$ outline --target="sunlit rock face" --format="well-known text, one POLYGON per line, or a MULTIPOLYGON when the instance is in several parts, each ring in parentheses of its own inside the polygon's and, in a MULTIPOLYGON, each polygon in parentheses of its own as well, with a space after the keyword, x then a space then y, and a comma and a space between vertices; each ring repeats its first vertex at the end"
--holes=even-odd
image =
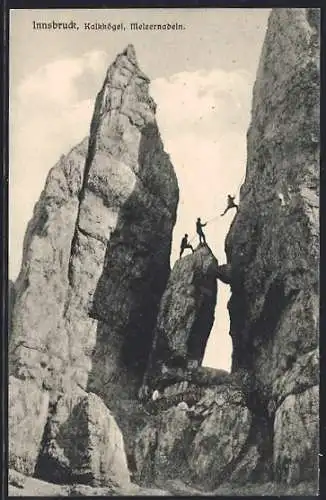
POLYGON ((309 478, 317 481, 318 429, 318 325, 319 303, 319 90, 320 83, 319 54, 319 9, 274 9, 270 17, 253 93, 252 117, 248 137, 248 154, 246 178, 241 190, 240 209, 229 232, 226 242, 226 252, 232 271, 232 294, 229 306, 233 347, 233 370, 245 369, 254 376, 259 395, 256 405, 264 407, 273 427, 274 479, 290 483, 309 478), (309 471, 302 475, 303 468, 309 471))
MULTIPOLYGON (((155 119, 156 105, 149 95, 149 80, 139 67, 133 46, 128 46, 108 69, 103 86, 97 97, 89 136, 51 169, 25 236, 22 267, 15 288, 16 294, 10 343, 10 372, 12 376, 12 395, 18 393, 26 400, 28 390, 33 392, 30 408, 19 413, 18 403, 12 396, 9 407, 10 420, 18 412, 26 443, 24 450, 28 453, 30 439, 31 456, 23 458, 28 467, 20 466, 20 433, 13 433, 11 441, 12 465, 22 472, 45 471, 39 464, 51 459, 48 443, 53 437, 53 442, 62 441, 60 437, 75 428, 73 423, 66 428, 81 401, 70 399, 68 415, 62 416, 62 395, 91 391, 101 397, 122 425, 118 406, 136 395, 142 380, 152 342, 158 308, 170 271, 169 261, 172 235, 178 200, 178 186, 172 164, 164 150, 155 119), (34 420, 38 423, 34 434, 27 431, 34 420), (44 412, 47 402, 50 409, 44 412)), ((99 442, 106 444, 110 436, 107 425, 102 424, 99 442)), ((65 450, 60 454, 59 467, 68 462, 68 469, 74 468, 65 450)), ((85 421, 92 407, 84 407, 85 421)))
POLYGON ((74 344, 72 376, 81 377, 79 383, 83 384, 83 373, 91 368, 88 387, 112 404, 112 396, 118 394, 121 399, 125 396, 136 394, 143 375, 152 340, 158 305, 168 278, 172 231, 175 221, 178 198, 178 187, 172 164, 164 150, 155 119, 155 104, 148 94, 149 80, 139 68, 133 47, 129 46, 125 52, 119 56, 109 69, 102 89, 97 97, 91 128, 89 147, 80 199, 79 211, 72 246, 69 278, 72 290, 65 317, 66 328, 72 335, 78 322, 79 342, 74 344))
POLYGON ((69 362, 69 341, 67 333, 62 325, 69 289, 69 265, 71 254, 71 244, 75 228, 79 204, 78 196, 81 188, 84 165, 87 152, 88 140, 85 139, 58 162, 50 171, 39 200, 35 206, 32 220, 29 222, 25 236, 21 269, 15 285, 15 302, 12 314, 12 331, 10 341, 10 372, 20 379, 35 379, 39 386, 58 383, 58 374, 64 371, 69 362))

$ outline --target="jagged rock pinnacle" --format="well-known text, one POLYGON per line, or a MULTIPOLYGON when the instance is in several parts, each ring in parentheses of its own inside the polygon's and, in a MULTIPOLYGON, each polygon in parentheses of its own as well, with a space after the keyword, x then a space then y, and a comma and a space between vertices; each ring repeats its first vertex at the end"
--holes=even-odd
POLYGON ((124 49, 123 54, 126 55, 129 60, 134 64, 138 66, 138 60, 137 62, 136 52, 133 44, 128 44, 126 48, 124 49))

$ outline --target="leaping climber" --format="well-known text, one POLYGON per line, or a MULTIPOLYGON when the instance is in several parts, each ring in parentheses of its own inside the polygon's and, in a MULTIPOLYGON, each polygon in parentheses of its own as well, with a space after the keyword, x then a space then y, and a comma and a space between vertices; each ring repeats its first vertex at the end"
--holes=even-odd
POLYGON ((181 241, 180 252, 180 257, 178 258, 181 258, 184 251, 184 250, 188 248, 192 250, 193 254, 194 252, 194 250, 192 246, 188 241, 188 234, 185 234, 181 241))
POLYGON ((221 215, 222 216, 224 216, 228 210, 232 208, 236 208, 237 213, 238 211, 238 205, 234 203, 235 196, 230 196, 232 195, 228 194, 227 201, 227 206, 225 210, 221 215))
POLYGON ((206 239, 204 234, 202 230, 202 228, 206 226, 207 223, 201 223, 201 219, 199 218, 197 218, 196 225, 196 231, 199 237, 199 244, 202 244, 202 241, 205 245, 206 243, 206 239))

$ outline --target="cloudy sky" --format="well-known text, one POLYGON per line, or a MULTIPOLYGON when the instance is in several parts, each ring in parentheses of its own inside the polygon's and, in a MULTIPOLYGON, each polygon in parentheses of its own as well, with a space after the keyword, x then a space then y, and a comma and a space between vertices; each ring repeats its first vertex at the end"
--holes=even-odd
MULTIPOLYGON (((225 262, 224 240, 234 214, 231 210, 223 219, 218 215, 225 209, 225 200, 228 193, 238 195, 239 186, 244 177, 246 158, 246 134, 249 122, 252 90, 270 9, 216 9, 43 10, 12 10, 10 24, 10 208, 9 273, 11 280, 16 278, 20 268, 23 236, 34 205, 39 196, 50 168, 79 141, 88 134, 95 96, 101 86, 107 67, 128 43, 132 43, 135 47, 140 66, 151 79, 151 93, 158 105, 157 118, 166 151, 170 154, 179 180, 180 194, 177 223, 174 232, 171 265, 176 260, 182 235, 186 232, 193 238, 195 231, 194 222, 199 215, 204 222, 213 219, 206 228, 207 241, 221 264, 225 262), (184 24, 185 30, 161 32, 129 31, 129 22, 178 22, 184 24), (73 32, 33 31, 33 20, 40 22, 75 20, 81 29, 73 32), (126 31, 84 31, 84 22, 125 23, 126 31)), ((228 334, 229 322, 226 306, 229 296, 229 287, 220 283, 216 318, 206 351, 204 365, 230 369, 232 345, 228 334)))

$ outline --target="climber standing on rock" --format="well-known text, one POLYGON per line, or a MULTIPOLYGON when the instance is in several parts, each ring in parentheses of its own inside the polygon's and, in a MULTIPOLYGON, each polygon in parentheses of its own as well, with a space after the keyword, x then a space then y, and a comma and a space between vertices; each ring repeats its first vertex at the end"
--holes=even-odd
POLYGON ((206 243, 206 239, 204 234, 202 230, 202 228, 206 226, 207 223, 201 223, 201 219, 199 218, 197 218, 196 225, 196 231, 199 237, 199 244, 202 244, 202 241, 205 245, 206 243))
POLYGON ((188 248, 191 249, 194 254, 194 250, 192 246, 188 241, 188 234, 185 234, 181 241, 180 252, 180 257, 179 257, 180 259, 182 255, 184 251, 184 250, 188 248))
POLYGON ((224 216, 228 210, 232 208, 236 208, 237 213, 238 211, 238 205, 234 203, 235 196, 230 196, 232 195, 228 194, 227 201, 227 206, 225 210, 221 215, 222 216, 224 216))

